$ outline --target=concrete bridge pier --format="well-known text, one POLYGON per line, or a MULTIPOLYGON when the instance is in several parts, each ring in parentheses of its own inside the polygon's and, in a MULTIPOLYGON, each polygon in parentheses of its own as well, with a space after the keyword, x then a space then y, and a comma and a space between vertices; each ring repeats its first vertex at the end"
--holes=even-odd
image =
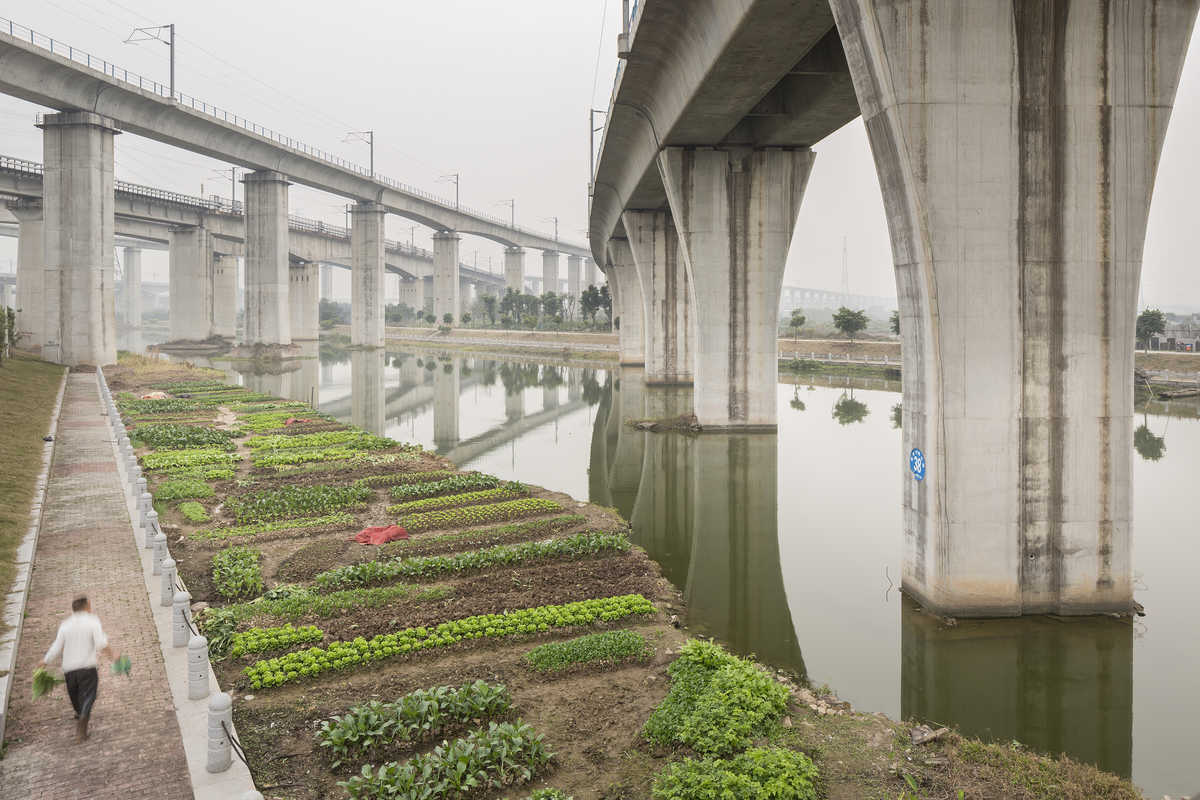
POLYGON ((504 268, 506 289, 512 289, 519 293, 523 292, 524 268, 524 249, 520 247, 506 247, 504 253, 504 268))
POLYGON ((213 238, 205 226, 173 226, 169 232, 169 272, 168 276, 169 328, 169 340, 202 341, 212 334, 214 246, 213 238))
POLYGON ((458 360, 454 359, 448 362, 438 364, 433 376, 434 390, 434 442, 438 452, 446 452, 454 448, 460 440, 460 373, 458 360))
POLYGON ((385 396, 383 374, 385 351, 381 348, 367 350, 357 349, 351 351, 351 424, 377 435, 383 435, 385 431, 385 396))
POLYGON ((618 333, 619 360, 622 365, 641 366, 645 364, 646 358, 645 335, 645 308, 642 297, 642 289, 628 240, 622 239, 611 239, 609 243, 609 264, 607 272, 615 327, 618 333))
POLYGON ((316 340, 319 336, 319 318, 318 277, 319 265, 314 262, 306 262, 289 268, 289 303, 290 325, 293 343, 299 340, 316 340))
POLYGON ((141 249, 126 246, 122 251, 123 273, 123 281, 122 312, 125 325, 131 328, 140 328, 142 323, 141 271, 141 249))
POLYGON ((904 542, 903 587, 923 605, 940 613, 961 616, 1128 611, 1133 601, 1130 559, 1133 344, 1137 294, 1146 223, 1157 163, 1198 5, 1197 0, 1148 4, 1000 2, 833 0, 833 8, 880 176, 895 258, 904 353, 904 542), (909 472, 909 453, 922 450, 923 481, 909 472))
POLYGON ((8 208, 18 220, 17 293, 16 301, 18 310, 16 324, 22 347, 40 348, 44 340, 43 328, 45 308, 43 289, 45 274, 43 205, 41 201, 23 200, 9 203, 8 208))
POLYGON ((246 221, 245 322, 243 338, 244 344, 287 345, 291 344, 290 313, 288 302, 289 274, 288 182, 282 174, 267 169, 249 173, 243 177, 245 197, 246 221))
POLYGON ((236 337, 237 315, 238 256, 217 252, 214 258, 212 288, 212 314, 211 331, 213 335, 225 337, 231 340, 236 337))
POLYGON ((44 304, 42 358, 70 366, 111 364, 116 361, 116 341, 114 295, 114 136, 118 132, 112 120, 90 112, 72 111, 44 115, 39 126, 43 131, 44 276, 43 295, 44 304))
POLYGON ((695 410, 699 422, 707 429, 773 429, 777 423, 776 397, 778 308, 787 253, 814 156, 810 149, 753 149, 667 148, 658 156, 660 168, 693 291, 697 330, 695 354, 695 410))
POLYGON ((559 252, 547 250, 543 251, 542 266, 542 294, 552 292, 559 295, 559 252))
POLYGON ((320 299, 328 299, 332 300, 333 292, 332 288, 333 270, 333 266, 327 265, 321 265, 320 272, 320 299))
POLYGON ((585 260, 585 275, 584 280, 585 286, 599 286, 601 282, 600 272, 597 267, 596 263, 593 259, 589 258, 585 260))
POLYGON ((377 202, 359 201, 351 209, 351 248, 352 252, 351 289, 351 345, 367 347, 382 347, 384 343, 384 226, 385 210, 377 202))
POLYGON ((669 211, 626 211, 622 217, 636 269, 634 280, 640 283, 644 311, 646 383, 669 385, 687 385, 693 382, 695 330, 696 320, 692 305, 692 293, 678 235, 669 211))
POLYGON ((567 266, 567 296, 573 300, 573 304, 571 313, 573 317, 578 317, 579 313, 578 304, 581 293, 580 281, 581 279, 581 260, 579 256, 569 255, 566 260, 567 266))
POLYGON ((433 312, 439 324, 443 324, 444 314, 451 314, 454 323, 458 322, 461 314, 459 247, 461 238, 455 231, 440 231, 433 234, 434 265, 433 280, 433 312))

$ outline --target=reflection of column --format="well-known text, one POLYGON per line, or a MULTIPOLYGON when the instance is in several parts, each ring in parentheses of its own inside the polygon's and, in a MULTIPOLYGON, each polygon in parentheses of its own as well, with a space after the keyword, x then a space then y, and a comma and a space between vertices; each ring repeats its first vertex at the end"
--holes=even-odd
POLYGON ((524 417, 525 413, 524 404, 524 394, 523 389, 511 392, 505 392, 505 408, 507 421, 517 421, 524 417))
POLYGON ((459 426, 460 386, 459 361, 456 359, 449 362, 439 364, 434 371, 434 441, 438 452, 445 452, 453 448, 459 441, 459 426))
POLYGON ((609 479, 608 456, 609 452, 607 431, 612 416, 615 394, 613 388, 613 380, 611 374, 601 391, 600 400, 596 410, 590 448, 588 473, 589 479, 589 502, 606 507, 613 507, 609 479))
POLYGON ((581 400, 583 395, 583 369, 579 368, 566 368, 567 373, 568 399, 569 402, 575 402, 581 400))
POLYGON ((616 428, 616 441, 609 468, 609 481, 613 504, 624 519, 629 520, 636 500, 642 465, 646 434, 626 424, 629 420, 640 419, 645 417, 643 369, 639 367, 620 367, 620 391, 615 393, 614 412, 616 428))
POLYGON ((423 382, 422 367, 418 365, 416 355, 408 355, 401 363, 399 369, 399 375, 400 385, 402 389, 408 389, 418 386, 423 382))
POLYGON ((296 343, 300 351, 298 362, 300 368, 292 375, 290 399, 309 403, 315 408, 319 406, 319 388, 320 364, 318 355, 319 343, 314 340, 305 340, 296 343))
POLYGON ((257 374, 246 372, 241 374, 245 386, 251 391, 271 395, 277 397, 286 398, 291 395, 292 373, 286 372, 274 374, 270 373, 257 374))
POLYGON ((665 465, 664 470, 690 471, 692 506, 692 545, 685 589, 689 625, 698 631, 721 639, 740 653, 754 653, 766 662, 804 675, 805 667, 789 611, 781 570, 777 526, 777 461, 778 437, 773 434, 703 434, 692 441, 688 462, 665 465))
POLYGON ((1128 778, 1132 771, 1132 626, 1126 621, 1097 617, 1063 622, 1041 617, 1016 620, 960 620, 950 629, 906 600, 902 606, 901 714, 904 719, 915 718, 955 725, 966 735, 997 741, 1017 740, 1041 752, 1061 753, 1128 778))
POLYGON ((556 385, 544 385, 542 387, 543 401, 542 405, 544 410, 549 410, 559 407, 559 387, 556 385))
MULTIPOLYGON (((646 434, 645 451, 637 496, 631 519, 635 542, 646 549, 663 568, 664 576, 680 587, 686 586, 690 560, 692 533, 692 480, 688 470, 693 442, 692 437, 675 433, 646 434)), ((663 418, 691 413, 692 393, 689 387, 647 387, 645 391, 646 414, 652 418, 663 418)))
POLYGON ((385 353, 384 349, 351 350, 351 420, 352 424, 376 435, 383 435, 385 428, 385 402, 383 378, 383 366, 385 353))

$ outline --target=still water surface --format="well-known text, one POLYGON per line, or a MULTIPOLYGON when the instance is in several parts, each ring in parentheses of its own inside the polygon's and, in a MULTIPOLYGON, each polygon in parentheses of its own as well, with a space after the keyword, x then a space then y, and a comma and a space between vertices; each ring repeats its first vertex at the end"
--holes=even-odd
MULTIPOLYGON (((1200 543, 1195 476, 1200 475, 1200 422, 1193 407, 1163 409, 1137 420, 1166 445, 1157 461, 1135 455, 1135 562, 1138 596, 1148 615, 1132 623, 1105 618, 962 621, 950 628, 921 613, 898 593, 901 551, 901 481, 909 479, 892 410, 901 401, 898 382, 823 378, 826 385, 778 385, 780 417, 778 434, 686 436, 635 431, 620 420, 685 413, 691 393, 645 386, 638 369, 574 366, 423 353, 325 353, 288 376, 245 376, 245 384, 309 401, 340 419, 442 452, 462 466, 541 485, 617 509, 632 523, 634 535, 687 597, 691 630, 718 637, 732 647, 831 686, 858 709, 952 724, 969 734, 1000 741, 1015 739, 1047 753, 1062 752, 1131 778, 1152 797, 1200 792, 1200 639, 1195 614, 1200 543)), ((1153 438, 1143 452, 1158 456, 1153 438)))

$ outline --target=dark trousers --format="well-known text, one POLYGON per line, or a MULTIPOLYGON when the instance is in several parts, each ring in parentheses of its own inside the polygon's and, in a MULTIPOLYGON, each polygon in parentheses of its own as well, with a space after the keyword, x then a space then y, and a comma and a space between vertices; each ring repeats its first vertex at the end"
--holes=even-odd
POLYGON ((66 687, 75 713, 78 718, 85 718, 89 716, 96 697, 98 686, 98 671, 94 667, 69 671, 65 672, 66 687))

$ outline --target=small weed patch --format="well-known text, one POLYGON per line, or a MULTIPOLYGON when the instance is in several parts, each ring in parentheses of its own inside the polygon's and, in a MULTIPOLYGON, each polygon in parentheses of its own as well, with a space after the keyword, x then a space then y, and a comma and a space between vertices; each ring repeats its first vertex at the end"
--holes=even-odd
POLYGON ((178 509, 187 521, 194 523, 202 523, 210 520, 209 514, 203 505, 195 501, 187 501, 179 504, 178 509))

